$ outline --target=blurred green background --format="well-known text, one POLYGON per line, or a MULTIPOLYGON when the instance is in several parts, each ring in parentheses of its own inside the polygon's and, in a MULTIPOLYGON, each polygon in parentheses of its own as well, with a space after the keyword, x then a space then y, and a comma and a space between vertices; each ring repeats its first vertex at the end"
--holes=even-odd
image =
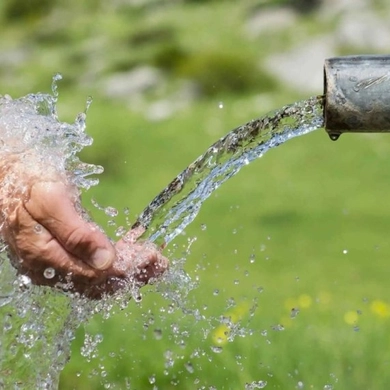
MULTIPOLYGON (((145 289, 142 303, 131 302, 126 310, 114 309, 108 319, 98 315, 78 331, 72 356, 61 377, 60 389, 340 389, 386 389, 390 384, 390 302, 388 282, 390 247, 388 235, 390 228, 390 138, 387 134, 342 136, 338 142, 331 142, 323 129, 282 145, 246 168, 211 196, 192 225, 168 247, 167 254, 192 277, 188 285, 176 280, 162 286, 145 289), (85 337, 96 341, 96 350, 89 354, 82 349, 85 337)), ((0 5, 0 93, 19 97, 31 92, 49 92, 52 74, 60 71, 65 78, 59 84, 59 117, 72 122, 90 94, 94 100, 87 117, 88 131, 96 142, 81 154, 83 160, 105 166, 99 185, 84 193, 84 204, 112 237, 115 227, 102 212, 92 206, 91 199, 121 211, 114 224, 124 224, 124 207, 129 207, 132 220, 168 182, 216 140, 231 129, 280 106, 322 92, 322 62, 327 56, 366 53, 385 53, 388 49, 390 8, 386 1, 286 0, 195 1, 173 0, 3 0, 0 5)))

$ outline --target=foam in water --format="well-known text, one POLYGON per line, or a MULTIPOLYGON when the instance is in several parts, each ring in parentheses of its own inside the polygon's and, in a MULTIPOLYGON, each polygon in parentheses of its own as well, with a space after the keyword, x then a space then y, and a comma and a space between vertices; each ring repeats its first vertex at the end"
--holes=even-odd
MULTIPOLYGON (((6 255, 6 245, 2 242, 0 257, 0 358, 0 388, 36 388, 57 389, 59 374, 69 358, 70 346, 76 328, 94 313, 103 311, 103 317, 108 316, 116 302, 121 308, 127 305, 129 294, 93 303, 76 295, 61 293, 51 288, 34 286, 27 276, 18 275, 6 255)), ((223 183, 239 171, 241 167, 264 154, 268 150, 294 137, 305 134, 323 125, 322 110, 323 98, 319 97, 287 106, 269 116, 251 122, 234 130, 214 144, 164 189, 141 214, 135 225, 146 228, 145 238, 166 244, 173 240, 195 217, 206 198, 223 183)), ((89 175, 102 172, 102 167, 84 163, 78 159, 77 154, 82 148, 91 144, 92 140, 85 132, 86 112, 80 113, 72 124, 59 121, 56 110, 57 96, 56 82, 61 76, 55 76, 52 94, 31 94, 19 99, 12 99, 8 96, 0 97, 0 112, 1 158, 5 159, 15 153, 26 155, 26 161, 32 149, 44 165, 63 173, 79 188, 87 189, 99 182, 89 175)), ((183 270, 186 255, 173 261, 171 268, 157 291, 173 303, 168 311, 179 305, 181 298, 197 285, 183 270)), ((87 359, 101 339, 87 336, 81 352, 87 359)), ((217 321, 224 327, 229 326, 232 330, 229 337, 246 333, 237 323, 226 323, 226 319, 222 318, 217 321)), ((199 309, 183 309, 184 314, 191 316, 196 322, 205 320, 199 309)), ((114 208, 106 206, 103 210, 109 217, 115 217, 119 212, 114 208)), ((267 382, 260 381, 246 384, 248 388, 263 388, 267 382)), ((168 350, 165 357, 167 367, 175 360, 168 350)), ((54 278, 55 270, 49 268, 44 271, 47 278, 54 278)), ((127 230, 119 226, 116 236, 120 236, 127 230)), ((161 337, 161 331, 157 328, 154 333, 157 340, 161 337)), ((220 353, 223 346, 215 346, 213 352, 220 353)), ((190 372, 195 368, 189 362, 185 368, 190 372)), ((194 241, 189 239, 187 251, 194 241)), ((33 163, 30 174, 35 175, 33 163)), ((180 332, 172 330, 179 338, 180 332)), ((39 235, 39 225, 35 231, 39 235)))

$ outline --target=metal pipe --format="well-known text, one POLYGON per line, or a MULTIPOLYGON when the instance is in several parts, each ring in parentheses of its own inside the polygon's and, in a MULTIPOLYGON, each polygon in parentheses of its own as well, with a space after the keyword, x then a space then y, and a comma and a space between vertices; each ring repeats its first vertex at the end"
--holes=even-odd
POLYGON ((390 55, 383 56, 377 55, 366 55, 364 56, 351 56, 330 58, 325 60, 324 71, 324 89, 325 101, 324 112, 325 128, 332 140, 337 140, 341 133, 350 132, 390 132, 390 55))

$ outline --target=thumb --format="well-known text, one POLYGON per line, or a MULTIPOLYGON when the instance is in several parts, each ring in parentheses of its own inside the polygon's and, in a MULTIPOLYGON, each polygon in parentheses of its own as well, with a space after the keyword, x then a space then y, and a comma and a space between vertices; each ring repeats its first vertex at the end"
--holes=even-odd
POLYGON ((111 267, 115 258, 115 249, 105 235, 95 224, 85 221, 77 211, 75 206, 77 201, 77 197, 76 190, 62 182, 58 181, 54 182, 40 182, 34 183, 30 191, 30 196, 25 204, 25 208, 35 220, 46 228, 52 235, 64 248, 68 252, 74 255, 92 267, 100 270, 104 270, 111 267))

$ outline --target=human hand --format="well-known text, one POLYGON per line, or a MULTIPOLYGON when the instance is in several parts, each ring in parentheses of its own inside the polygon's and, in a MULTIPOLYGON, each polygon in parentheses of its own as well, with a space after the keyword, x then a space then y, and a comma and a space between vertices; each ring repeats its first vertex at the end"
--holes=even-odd
POLYGON ((77 189, 68 182, 65 176, 57 173, 29 176, 17 162, 8 169, 2 170, 3 182, 12 169, 12 191, 6 191, 7 186, 3 187, 0 198, 2 214, 1 234, 8 245, 11 260, 20 273, 29 276, 34 284, 54 286, 64 289, 81 293, 92 298, 99 298, 105 293, 111 293, 126 286, 129 280, 140 286, 146 284, 150 279, 158 276, 166 270, 168 262, 152 243, 136 243, 141 231, 131 231, 114 247, 102 231, 93 223, 82 217, 82 210, 79 204, 79 195, 77 189), (18 181, 20 189, 16 186, 18 181))

